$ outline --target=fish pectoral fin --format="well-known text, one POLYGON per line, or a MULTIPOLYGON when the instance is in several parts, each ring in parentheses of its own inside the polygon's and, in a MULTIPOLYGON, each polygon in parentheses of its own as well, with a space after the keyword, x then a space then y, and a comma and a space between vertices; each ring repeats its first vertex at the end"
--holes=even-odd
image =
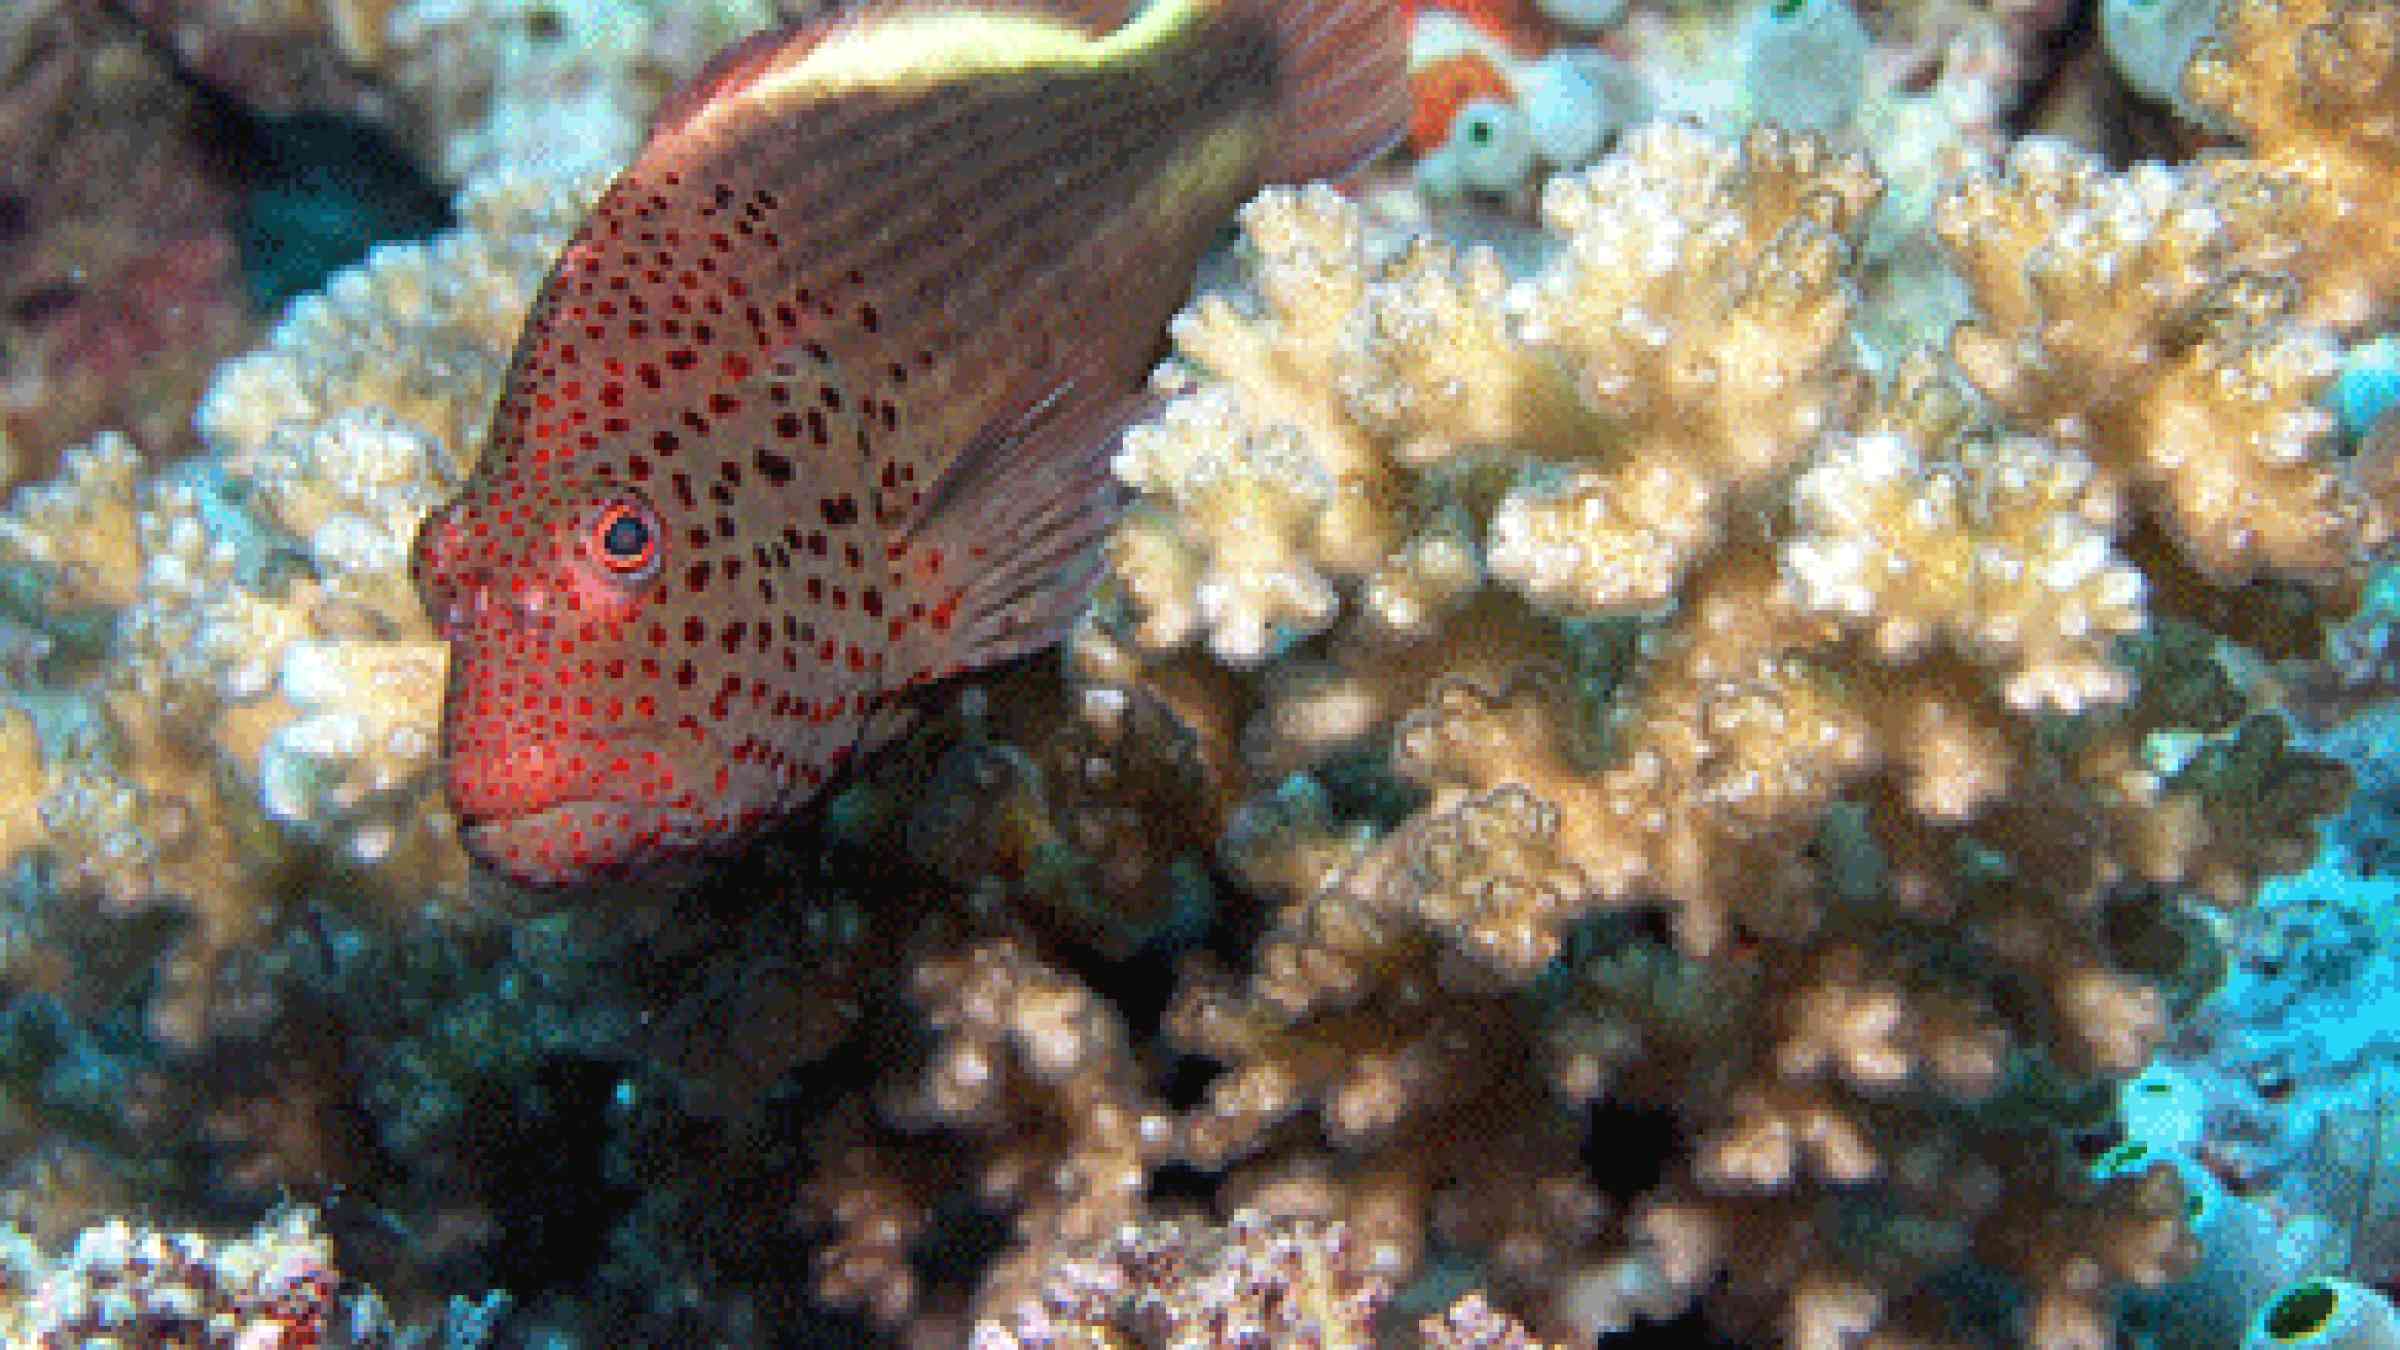
MULTIPOLYGON (((1076 388, 1071 382, 1052 387, 1031 403, 985 425, 953 456, 913 509, 913 518, 907 520, 902 534, 912 539, 922 535, 928 522, 944 514, 954 502, 988 475, 1000 471, 1051 414, 1066 404, 1076 388)), ((882 509, 883 496, 878 493, 878 508, 882 509)))
POLYGON ((1156 396, 1138 392, 1092 396, 1063 385, 1022 414, 988 430, 955 458, 904 537, 911 549, 932 548, 964 565, 964 582, 956 592, 947 668, 991 666, 1055 643, 1075 620, 1099 575, 1099 543, 1120 515, 1128 495, 1111 473, 1110 461, 1124 427, 1155 410, 1156 396))

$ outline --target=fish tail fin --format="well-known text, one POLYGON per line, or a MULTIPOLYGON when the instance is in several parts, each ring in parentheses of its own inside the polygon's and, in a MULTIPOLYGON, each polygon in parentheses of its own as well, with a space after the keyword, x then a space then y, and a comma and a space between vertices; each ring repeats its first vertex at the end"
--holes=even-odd
POLYGON ((1300 182, 1341 176, 1361 167, 1398 142, 1407 130, 1411 108, 1407 71, 1408 26, 1397 0, 1214 0, 1220 10, 1254 19, 1273 31, 1277 57, 1277 130, 1264 176, 1270 182, 1300 182))
POLYGON ((955 570, 962 577, 956 587, 939 590, 941 622, 927 631, 938 643, 905 677, 912 683, 1004 662, 1054 644, 1077 619, 1098 579, 1102 561, 1099 545, 1125 506, 1126 496, 1109 467, 1121 430, 1155 406, 1149 395, 1084 398, 1074 405, 1036 411, 1031 428, 996 433, 961 456, 935 490, 920 522, 907 533, 910 551, 921 558, 938 549, 944 579, 955 570))

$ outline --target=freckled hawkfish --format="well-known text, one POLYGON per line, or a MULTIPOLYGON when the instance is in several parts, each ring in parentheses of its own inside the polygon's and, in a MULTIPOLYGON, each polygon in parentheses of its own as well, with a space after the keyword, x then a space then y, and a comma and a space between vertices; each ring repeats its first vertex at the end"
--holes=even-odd
POLYGON ((528 316, 476 474, 420 528, 412 565, 424 602, 452 646, 444 723, 446 788, 473 856, 523 885, 562 887, 729 848, 812 798, 851 758, 895 734, 910 690, 1052 644, 1088 595, 1096 543, 1121 506, 1106 462, 1200 256, 1235 206, 1265 182, 1305 180, 1354 168, 1398 137, 1408 117, 1402 18, 1381 0, 1155 0, 1133 16, 1124 0, 969 5, 886 0, 736 44, 666 103, 646 143, 559 257, 528 316))

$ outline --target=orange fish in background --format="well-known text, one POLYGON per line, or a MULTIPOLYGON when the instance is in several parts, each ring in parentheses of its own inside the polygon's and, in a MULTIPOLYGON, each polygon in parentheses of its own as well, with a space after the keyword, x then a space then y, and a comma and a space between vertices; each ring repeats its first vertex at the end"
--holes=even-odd
POLYGON ((1481 52, 1466 51, 1423 64, 1411 71, 1412 116, 1407 140, 1411 152, 1421 158, 1436 153, 1451 140, 1457 122, 1467 108, 1479 100, 1513 104, 1520 97, 1514 80, 1492 59, 1481 52))
POLYGON ((1567 38, 1566 28, 1542 12, 1532 0, 1396 0, 1412 28, 1427 14, 1446 16, 1468 26, 1512 56, 1525 59, 1536 58, 1567 38))
POLYGON ((475 476, 420 528, 411 566, 425 604, 452 646, 443 726, 446 786, 471 854, 521 884, 561 887, 729 847, 813 797, 848 761, 901 729, 903 692, 1052 644, 1087 598, 1094 546, 1121 506, 1106 463, 1198 261, 1234 208, 1263 184, 1341 173, 1397 140, 1409 118, 1404 25, 1381 0, 1156 0, 1129 22, 1123 0, 986 8, 917 2, 873 4, 737 44, 668 102, 645 146, 562 253, 529 315, 475 476))

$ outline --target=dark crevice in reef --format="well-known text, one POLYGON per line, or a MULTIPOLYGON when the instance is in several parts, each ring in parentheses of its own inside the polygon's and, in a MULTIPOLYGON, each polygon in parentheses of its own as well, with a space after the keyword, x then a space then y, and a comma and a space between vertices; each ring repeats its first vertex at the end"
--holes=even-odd
POLYGON ((378 243, 426 238, 455 224, 447 189, 424 171, 381 126, 361 118, 311 111, 275 115, 256 110, 191 67, 171 44, 118 3, 108 5, 196 98, 199 110, 192 131, 207 167, 240 195, 236 235, 251 300, 269 313, 295 297, 319 290, 332 273, 359 261, 378 243))

